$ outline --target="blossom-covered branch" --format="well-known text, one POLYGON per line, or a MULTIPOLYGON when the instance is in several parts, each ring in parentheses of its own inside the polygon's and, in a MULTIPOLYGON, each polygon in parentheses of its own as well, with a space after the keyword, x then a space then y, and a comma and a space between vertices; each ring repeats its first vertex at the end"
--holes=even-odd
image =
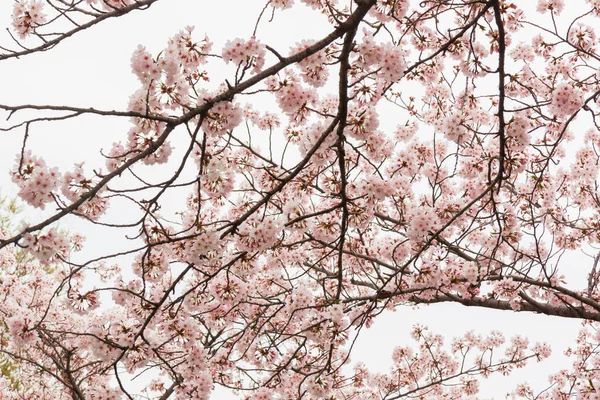
MULTIPOLYGON (((7 104, 11 100, 0 99, 7 118, 1 132, 22 138, 9 175, 22 202, 46 215, 29 224, 0 224, 1 357, 0 392, 7 398, 95 399, 146 398, 208 399, 217 384, 251 399, 476 398, 480 377, 507 373, 550 356, 550 347, 518 336, 508 340, 497 330, 482 336, 469 331, 446 347, 443 337, 420 325, 412 328, 413 343, 400 343, 391 355, 392 368, 388 374, 370 373, 368 365, 350 365, 352 347, 382 312, 400 307, 445 303, 582 320, 584 327, 572 350, 573 366, 552 376, 550 388, 515 387, 512 396, 530 398, 594 397, 599 388, 597 323, 600 319, 597 257, 590 259, 584 283, 567 280, 563 253, 573 249, 594 250, 600 240, 598 177, 600 161, 600 81, 596 31, 600 8, 596 1, 579 0, 569 13, 561 0, 539 0, 536 6, 499 1, 317 0, 272 0, 257 6, 254 30, 244 37, 223 37, 221 49, 205 34, 186 26, 170 38, 160 52, 150 52, 144 42, 132 50, 131 68, 138 85, 125 110, 98 109, 92 104, 7 104), (93 118, 127 119, 129 126, 99 149, 89 149, 85 139, 76 145, 103 157, 99 165, 78 152, 60 152, 72 167, 59 167, 29 140, 40 131, 51 136, 57 124, 93 118), (262 26, 301 9, 303 3, 330 28, 324 36, 286 44, 260 34, 262 26), (119 241, 119 245, 90 243, 68 224, 71 216, 119 241)), ((0 60, 51 50, 62 41, 109 18, 121 18, 131 11, 148 9, 156 0, 44 1, 15 1, 10 32, 19 49, 5 51, 0 60)))

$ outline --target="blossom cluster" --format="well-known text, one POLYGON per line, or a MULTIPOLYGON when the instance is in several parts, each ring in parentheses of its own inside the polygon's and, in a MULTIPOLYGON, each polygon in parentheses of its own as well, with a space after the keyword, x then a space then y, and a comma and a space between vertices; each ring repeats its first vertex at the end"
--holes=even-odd
POLYGON ((29 149, 22 157, 18 156, 13 170, 11 173, 13 182, 17 184, 20 190, 19 193, 20 198, 36 208, 44 209, 46 204, 54 201, 53 192, 57 189, 60 179, 60 175, 56 167, 49 168, 43 159, 33 155, 29 149))
POLYGON ((223 60, 227 63, 232 62, 234 65, 246 68, 252 67, 254 73, 259 72, 262 68, 264 64, 266 51, 265 46, 258 41, 254 37, 247 41, 238 38, 232 41, 227 41, 222 51, 223 60))
POLYGON ((366 69, 372 68, 387 82, 393 83, 398 81, 403 77, 407 65, 405 59, 404 53, 402 49, 390 43, 376 43, 373 36, 366 35, 357 47, 357 51, 359 55, 356 66, 366 69))
POLYGON ((584 100, 583 93, 579 89, 568 83, 560 83, 552 93, 552 97, 550 107, 552 112, 559 117, 568 117, 574 114, 583 104, 584 100))
POLYGON ((22 39, 25 38, 34 33, 36 28, 46 23, 47 17, 43 10, 43 5, 42 1, 36 0, 19 0, 14 3, 12 17, 13 23, 12 21, 13 28, 22 39))
POLYGON ((39 234, 35 235, 31 234, 25 234, 19 245, 24 247, 43 264, 48 264, 54 262, 59 262, 63 260, 67 257, 70 246, 69 240, 65 235, 53 228, 44 234, 39 234))
MULTIPOLYGON (((332 24, 332 33, 321 39, 301 40, 286 53, 257 35, 230 39, 213 54, 211 42, 187 26, 169 39, 163 50, 153 55, 143 44, 134 49, 129 63, 139 86, 130 97, 126 115, 132 124, 103 155, 108 173, 80 161, 60 172, 25 147, 10 174, 26 204, 40 209, 55 204, 59 212, 38 225, 26 225, 11 236, 0 223, 0 262, 9 266, 0 272, 2 350, 11 366, 0 373, 0 389, 25 399, 38 392, 54 397, 118 398, 130 386, 121 373, 146 378, 143 397, 206 399, 218 384, 257 399, 320 398, 474 398, 480 390, 479 375, 504 374, 550 356, 550 348, 518 336, 508 340, 498 331, 484 336, 469 332, 451 342, 419 325, 411 331, 415 344, 402 343, 393 350, 390 373, 371 373, 363 364, 348 370, 349 351, 363 328, 370 328, 378 314, 406 305, 446 302, 524 312, 535 310, 553 315, 600 319, 599 275, 590 269, 587 290, 570 289, 557 267, 563 250, 600 243, 598 184, 600 137, 597 128, 599 80, 594 23, 585 20, 594 9, 563 31, 553 20, 563 15, 564 0, 539 0, 537 6, 551 28, 525 23, 526 14, 517 4, 502 2, 437 2, 435 7, 414 7, 407 1, 352 1, 302 0, 332 24), (53 223, 67 213, 86 217, 86 223, 123 230, 131 246, 80 260, 81 238, 58 229, 53 223), (132 205, 115 220, 100 220, 108 211, 108 200, 132 205), (583 137, 573 121, 591 126, 583 137), (229 77, 213 84, 215 70, 229 77), (536 32, 521 35, 524 25, 536 32)), ((596 337, 587 333, 573 352, 575 373, 560 372, 553 380, 552 395, 558 399, 569 386, 583 399, 598 388, 596 337)), ((39 2, 28 0, 15 3, 15 29, 26 37, 46 22, 39 2)), ((92 17, 144 2, 89 0, 76 6, 92 17)), ((294 8, 293 0, 273 0, 262 10, 276 19, 280 10, 294 8)), ((535 397, 524 385, 514 395, 535 397)), ((79 113, 109 113, 91 109, 75 109, 79 113)), ((32 111, 63 112, 63 107, 32 111)), ((254 32, 262 32, 263 13, 254 32)))
MULTIPOLYGON (((300 61, 298 64, 302 72, 302 77, 304 81, 314 87, 322 87, 329 80, 329 70, 328 63, 333 62, 333 58, 330 54, 337 50, 334 47, 319 51, 315 54, 300 61)), ((296 53, 304 50, 314 44, 314 41, 307 40, 303 40, 292 49, 292 53, 296 53)))

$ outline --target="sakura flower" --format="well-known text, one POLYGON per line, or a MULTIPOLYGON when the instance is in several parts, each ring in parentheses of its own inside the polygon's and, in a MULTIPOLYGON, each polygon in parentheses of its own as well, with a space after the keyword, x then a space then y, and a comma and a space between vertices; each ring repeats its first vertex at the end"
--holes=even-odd
POLYGON ((239 104, 233 104, 230 102, 223 101, 218 103, 213 106, 202 124, 202 128, 206 133, 214 135, 221 135, 234 128, 242 122, 242 111, 239 104))
POLYGON ((13 21, 12 25, 15 31, 16 31, 20 38, 24 39, 34 32, 35 28, 45 23, 46 21, 46 16, 43 12, 43 4, 41 1, 33 0, 21 0, 23 1, 18 1, 14 4, 12 17, 13 21))
POLYGON ((240 227, 238 232, 239 236, 238 243, 239 248, 243 251, 255 251, 264 249, 270 247, 276 243, 282 228, 281 222, 277 216, 265 216, 264 218, 254 215, 249 218, 240 227))
POLYGON ((445 134, 448 138, 450 140, 454 142, 459 143, 463 140, 464 135, 467 133, 467 129, 465 125, 465 117, 459 111, 449 114, 446 118, 441 118, 436 122, 436 126, 439 126, 439 131, 445 134))
POLYGON ((434 231, 439 219, 434 210, 428 207, 421 207, 414 210, 413 214, 410 219, 411 221, 407 234, 410 239, 416 241, 422 241, 428 236, 430 232, 434 231))
POLYGON ((480 274, 479 267, 476 262, 465 262, 464 264, 460 266, 460 271, 465 279, 469 282, 472 283, 476 283, 479 279, 480 274))
POLYGON ((512 47, 509 54, 515 61, 520 60, 530 63, 534 61, 534 54, 533 50, 531 46, 524 43, 520 43, 512 47))
MULTIPOLYGON (((61 180, 62 182, 61 191, 69 200, 73 202, 77 201, 93 187, 91 179, 85 177, 83 170, 83 163, 75 164, 74 171, 65 173, 61 180)), ((77 211, 80 212, 89 218, 95 221, 105 212, 108 206, 108 202, 106 198, 102 197, 98 194, 96 194, 81 205, 77 211)))
MULTIPOLYGON (((327 68, 327 63, 332 61, 333 57, 329 54, 336 49, 331 47, 320 51, 313 55, 302 60, 298 64, 302 71, 302 76, 304 81, 314 87, 322 87, 327 81, 329 76, 329 72, 327 68)), ((296 53, 309 47, 314 43, 314 41, 308 40, 303 40, 292 49, 291 53, 296 53)))
POLYGON ((590 26, 580 23, 573 25, 569 31, 568 38, 570 43, 587 52, 594 52, 594 48, 597 42, 597 38, 595 30, 590 26))
POLYGON ((281 10, 288 9, 292 7, 294 3, 294 0, 271 0, 270 3, 274 8, 281 9, 281 10))
POLYGON ((227 41, 222 53, 222 57, 226 63, 232 62, 236 65, 244 67, 253 67, 253 72, 259 72, 263 67, 265 59, 265 46, 253 37, 247 41, 238 38, 232 41, 227 41))
POLYGON ((381 65, 381 69, 380 73, 387 82, 397 82, 404 76, 404 72, 407 66, 402 49, 390 43, 383 45, 384 56, 381 65))
POLYGON ((506 136, 511 139, 513 147, 522 148, 530 142, 530 137, 529 133, 530 123, 525 116, 521 115, 517 115, 514 119, 511 120, 507 126, 506 131, 506 136))
POLYGON ((329 382, 321 378, 315 379, 308 379, 306 383, 307 392, 314 398, 325 398, 327 394, 331 391, 329 382))
POLYGON ((212 258, 219 249, 221 249, 222 243, 219 237, 219 233, 214 231, 207 231, 198 236, 190 245, 187 255, 189 261, 197 264, 201 264, 201 260, 205 258, 212 258))
POLYGON ((278 104, 282 111, 295 121, 299 125, 306 121, 306 107, 310 106, 317 102, 318 98, 317 93, 313 88, 304 87, 299 81, 296 75, 292 73, 281 80, 271 80, 269 86, 274 92, 278 104))
POLYGON ((557 117, 569 117, 583 106, 584 100, 583 92, 579 89, 568 83, 560 83, 555 89, 552 94, 552 97, 550 105, 550 109, 557 117))
POLYGON ((143 163, 147 165, 163 164, 167 163, 173 151, 173 147, 171 146, 170 142, 166 141, 155 151, 143 159, 143 163))
POLYGON ((133 54, 131 58, 131 67, 133 72, 137 75, 139 80, 143 83, 148 83, 159 78, 161 73, 160 67, 152 57, 150 53, 146 51, 145 47, 139 45, 137 49, 133 54))
MULTIPOLYGON (((169 43, 164 55, 165 63, 170 65, 170 69, 179 67, 183 69, 184 74, 188 74, 197 69, 199 65, 206 62, 206 57, 212 48, 212 44, 206 36, 201 40, 195 40, 192 36, 194 30, 194 26, 188 26, 170 39, 169 43)), ((171 73, 175 72, 171 70, 171 73)))
POLYGON ((301 285, 294 291, 293 296, 293 303, 296 308, 301 309, 307 307, 311 305, 313 301, 313 294, 305 285, 301 285))
POLYGON ((102 6, 104 10, 112 11, 116 9, 124 7, 129 5, 135 0, 87 0, 85 1, 89 4, 93 4, 100 3, 100 6, 102 6))
POLYGON ((264 387, 260 387, 253 395, 254 400, 270 400, 273 398, 270 390, 264 387))
POLYGON ((37 208, 44 209, 46 203, 52 202, 54 198, 52 193, 57 187, 60 177, 57 168, 48 168, 44 160, 32 155, 31 151, 27 151, 22 158, 18 155, 14 169, 11 173, 13 182, 19 186, 20 190, 18 194, 24 200, 31 205, 37 208))
POLYGON ((357 51, 360 56, 357 61, 357 65, 362 68, 368 68, 372 66, 376 69, 381 77, 388 82, 397 82, 402 78, 407 65, 404 58, 404 51, 400 48, 390 43, 379 44, 375 42, 373 36, 369 35, 364 37, 363 42, 357 46, 357 51))
POLYGON ((406 14, 409 5, 409 1, 405 0, 378 0, 376 4, 375 9, 377 12, 377 17, 383 22, 390 18, 388 17, 393 17, 397 19, 402 19, 406 14))
POLYGON ((127 152, 124 147, 121 143, 113 143, 112 147, 108 154, 106 158, 105 164, 109 172, 116 170, 124 159, 123 155, 127 152))
POLYGON ((538 362, 551 356, 552 352, 552 351, 551 347, 547 344, 545 343, 541 343, 537 342, 539 343, 535 343, 531 350, 535 352, 537 357, 538 362))
POLYGON ((83 315, 96 309, 100 306, 97 292, 90 291, 85 293, 72 293, 70 297, 70 306, 74 309, 76 313, 83 315))
POLYGON ((34 331, 35 325, 30 316, 26 312, 16 314, 6 319, 5 322, 8 328, 12 341, 16 347, 23 347, 31 344, 35 337, 36 336, 34 331))
POLYGON ((27 250, 43 264, 48 264, 52 262, 57 261, 66 257, 69 249, 69 243, 67 239, 63 234, 53 228, 44 234, 38 234, 37 236, 27 235, 24 238, 22 245, 27 246, 27 250))
POLYGON ((561 13, 564 7, 564 0, 538 0, 537 9, 538 12, 543 14, 549 11, 557 15, 561 13))

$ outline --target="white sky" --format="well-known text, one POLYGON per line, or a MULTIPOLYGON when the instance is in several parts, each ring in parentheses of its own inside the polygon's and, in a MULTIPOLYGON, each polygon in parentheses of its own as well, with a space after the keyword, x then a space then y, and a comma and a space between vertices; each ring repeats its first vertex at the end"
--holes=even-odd
MULTIPOLYGON (((144 44, 153 55, 164 48, 169 37, 187 25, 195 25, 199 38, 205 31, 214 43, 213 51, 218 53, 226 40, 250 35, 264 1, 242 0, 199 1, 195 0, 161 0, 146 11, 133 13, 125 17, 105 22, 62 43, 49 52, 0 62, 0 104, 45 104, 87 106, 105 109, 125 110, 129 95, 138 88, 137 78, 130 72, 130 56, 139 44, 144 44)), ((414 323, 429 325, 434 332, 444 333, 449 340, 472 328, 484 334, 493 329, 502 330, 508 338, 514 334, 526 335, 532 342, 545 341, 552 344, 555 356, 540 364, 534 363, 505 380, 497 379, 482 382, 482 398, 502 398, 515 382, 529 381, 538 390, 544 388, 549 372, 567 366, 561 354, 569 343, 573 343, 579 327, 579 321, 546 317, 528 313, 516 313, 470 308, 448 304, 425 307, 415 310, 406 307, 381 316, 373 328, 364 332, 356 347, 352 361, 362 360, 374 371, 386 372, 391 362, 389 354, 395 346, 411 343, 408 335, 414 323)), ((99 148, 109 149, 112 143, 125 137, 129 124, 127 120, 86 117, 67 122, 33 126, 27 147, 45 159, 48 164, 65 170, 72 168, 73 163, 85 160, 88 167, 104 165, 99 148)), ((265 42, 285 54, 296 42, 309 36, 316 38, 330 29, 313 19, 309 22, 295 11, 285 11, 278 14, 274 23, 261 25, 258 36, 265 42)), ((22 131, 0 134, 0 193, 14 195, 15 191, 8 174, 20 149, 22 137, 22 131)), ((121 246, 120 241, 72 218, 62 224, 75 231, 80 230, 88 237, 86 256, 102 254, 107 246, 121 246)), ((580 255, 562 260, 575 270, 590 266, 591 260, 580 255)), ((5 0, 0 3, 1 27, 9 26, 12 2, 5 0)), ((28 210, 29 219, 34 222, 46 213, 28 210)), ((213 397, 220 399, 235 398, 216 391, 213 397)), ((3 35, 0 44, 9 43, 8 35, 3 35)))

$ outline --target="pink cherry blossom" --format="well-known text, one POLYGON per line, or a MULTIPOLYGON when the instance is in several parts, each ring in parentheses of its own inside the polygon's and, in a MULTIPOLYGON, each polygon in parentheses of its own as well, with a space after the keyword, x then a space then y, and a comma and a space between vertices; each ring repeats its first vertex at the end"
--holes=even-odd
POLYGON ((226 63, 233 62, 233 64, 244 68, 253 67, 253 71, 257 72, 261 70, 264 64, 265 53, 266 53, 264 46, 254 38, 252 38, 248 41, 241 39, 236 39, 233 41, 228 41, 225 46, 222 52, 222 57, 226 63))
POLYGON ((46 23, 47 17, 43 10, 44 6, 42 1, 34 0, 19 0, 14 3, 12 17, 13 21, 12 24, 13 28, 22 39, 27 37, 34 32, 36 28, 46 23))
MULTIPOLYGON (((3 145, 17 157, 9 173, 17 199, 0 196, 1 398, 89 399, 154 398, 208 399, 228 390, 246 399, 455 399, 484 397, 489 377, 520 373, 561 350, 541 342, 537 334, 514 336, 453 313, 453 322, 465 324, 465 332, 453 338, 425 325, 396 326, 387 369, 355 361, 356 347, 380 345, 364 342, 364 331, 377 326, 380 316, 406 307, 439 309, 439 302, 509 313, 536 313, 560 324, 563 317, 583 324, 546 386, 524 383, 505 388, 513 398, 596 399, 599 388, 600 256, 595 253, 600 239, 598 176, 600 165, 600 66, 596 45, 600 2, 593 0, 518 2, 485 1, 277 0, 232 6, 216 2, 179 10, 193 16, 198 27, 178 26, 158 44, 142 34, 124 61, 112 47, 122 43, 90 34, 108 21, 115 38, 151 13, 169 11, 161 0, 53 1, 15 1, 0 59, 14 61, 19 68, 7 74, 20 88, 4 85, 3 145), (125 66, 133 84, 114 106, 100 107, 85 80, 69 86, 71 104, 50 101, 61 93, 44 86, 59 79, 38 61, 70 45, 125 66), (573 265, 566 250, 583 250, 587 257, 573 265), (31 78, 27 62, 35 62, 36 77, 31 78), (78 137, 64 131, 78 126, 78 137), (106 129, 97 120, 115 122, 106 129)), ((67 69, 75 79, 85 60, 75 56, 67 69)), ((90 79, 103 83, 103 75, 88 73, 90 79)), ((145 27, 158 31, 155 20, 145 27)))
POLYGON ((556 116, 570 116, 578 110, 583 104, 583 93, 578 89, 567 83, 562 83, 557 86, 555 91, 552 93, 551 110, 556 116))
POLYGON ((548 11, 550 11, 556 14, 560 14, 562 11, 564 7, 564 1, 562 0, 538 0, 537 9, 537 11, 543 14, 544 13, 548 11))
POLYGON ((34 207, 44 209, 46 204, 54 200, 53 193, 57 188, 59 183, 60 175, 57 168, 48 168, 44 160, 32 155, 30 150, 22 158, 18 156, 14 169, 11 173, 13 182, 17 184, 20 188, 19 195, 22 199, 34 207))

